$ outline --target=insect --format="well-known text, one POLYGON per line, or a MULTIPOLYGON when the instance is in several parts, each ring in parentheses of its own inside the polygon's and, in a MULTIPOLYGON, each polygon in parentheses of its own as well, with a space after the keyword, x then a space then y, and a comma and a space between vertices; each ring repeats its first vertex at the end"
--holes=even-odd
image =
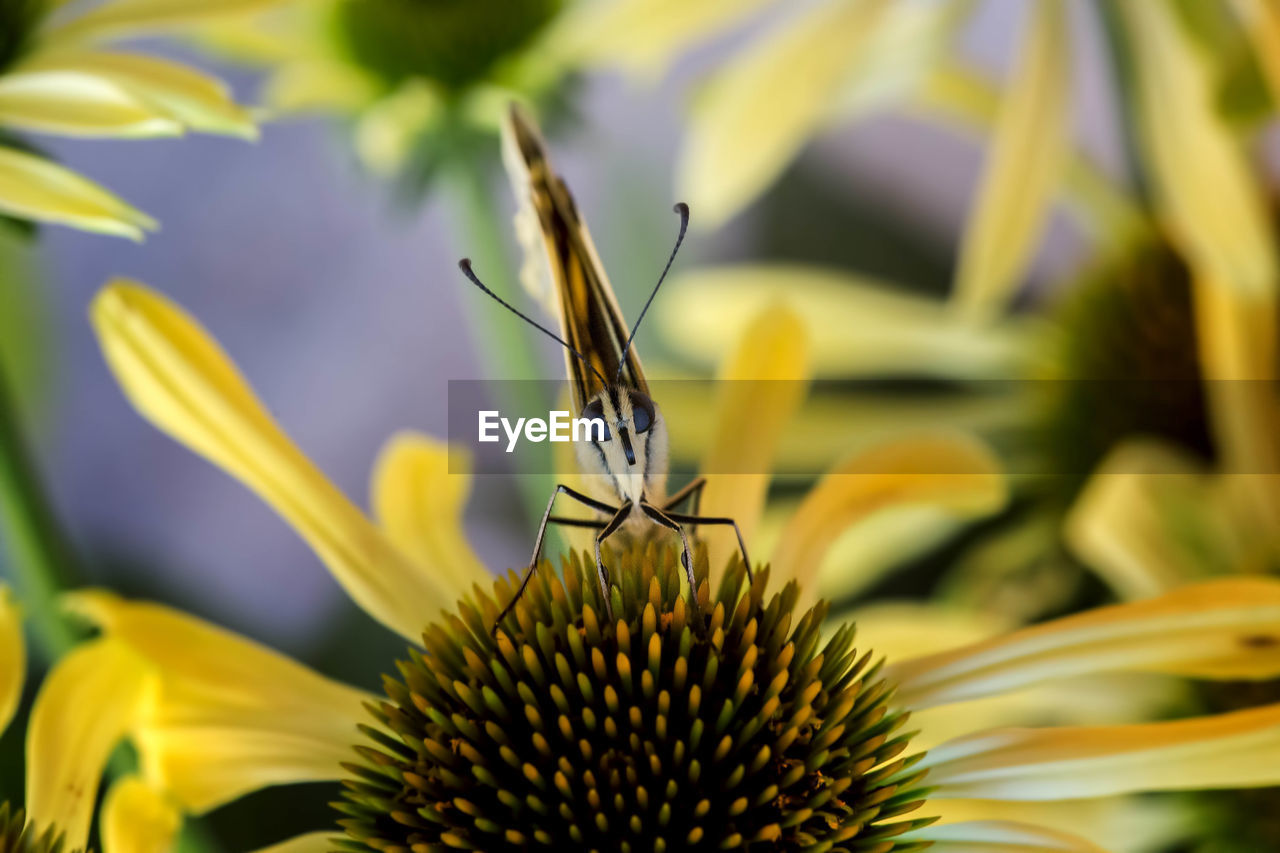
POLYGON ((668 461, 668 431, 663 415, 652 396, 633 343, 638 328, 672 266, 686 234, 689 218, 687 204, 675 205, 681 223, 675 245, 634 326, 627 327, 586 226, 565 183, 552 169, 539 131, 518 107, 512 106, 503 129, 506 158, 522 208, 536 218, 540 242, 549 266, 562 335, 558 335, 509 304, 480 281, 465 258, 458 265, 473 284, 524 321, 559 342, 565 349, 566 366, 574 403, 583 418, 603 422, 603 430, 574 445, 579 466, 599 495, 588 495, 558 483, 549 499, 538 530, 530 562, 518 590, 495 621, 493 632, 521 598, 536 569, 548 524, 593 528, 596 572, 610 622, 613 618, 609 592, 609 574, 602 560, 602 544, 621 530, 638 535, 659 526, 679 536, 682 565, 689 583, 695 614, 699 612, 687 525, 732 525, 749 576, 750 563, 741 531, 733 519, 697 515, 705 478, 699 477, 670 497, 665 496, 668 461), (595 519, 569 518, 552 514, 561 494, 598 513, 595 519), (690 514, 674 511, 683 504, 689 504, 690 514))

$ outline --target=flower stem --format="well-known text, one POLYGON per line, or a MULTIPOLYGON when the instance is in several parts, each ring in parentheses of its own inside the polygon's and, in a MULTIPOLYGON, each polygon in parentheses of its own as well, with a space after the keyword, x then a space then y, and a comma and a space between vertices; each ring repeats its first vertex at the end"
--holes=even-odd
MULTIPOLYGON (((506 381, 495 382, 493 388, 503 398, 493 401, 498 407, 505 407, 521 416, 531 417, 547 406, 539 380, 547 379, 537 370, 542 360, 531 344, 527 328, 503 309, 484 299, 472 299, 467 306, 467 315, 472 337, 481 353, 485 376, 510 378, 506 381)), ((501 224, 506 218, 495 203, 495 193, 490 176, 492 138, 468 146, 469 152, 455 156, 450 185, 462 213, 464 250, 459 253, 473 258, 477 271, 500 292, 518 283, 518 276, 513 274, 501 224)), ((553 486, 548 445, 526 443, 523 449, 526 472, 516 477, 522 503, 534 518, 541 515, 553 486)))
POLYGON ((26 615, 33 629, 36 649, 45 661, 52 661, 74 644, 78 636, 60 613, 56 596, 72 585, 76 575, 74 559, 41 484, 28 443, 22 431, 19 412, 0 365, 0 529, 20 591, 26 615))

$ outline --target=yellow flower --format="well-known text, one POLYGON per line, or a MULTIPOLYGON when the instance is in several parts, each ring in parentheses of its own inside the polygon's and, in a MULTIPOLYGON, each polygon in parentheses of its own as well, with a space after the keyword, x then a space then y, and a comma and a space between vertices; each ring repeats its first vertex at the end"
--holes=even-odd
MULTIPOLYGON (((105 638, 82 645, 57 663, 40 688, 31 713, 27 735, 26 810, 12 810, 10 803, 0 803, 0 849, 31 853, 86 850, 99 782, 112 750, 136 718, 155 685, 142 660, 123 644, 105 638)), ((103 807, 101 835, 105 853, 144 853, 168 849, 180 825, 180 814, 167 795, 133 775, 113 783, 103 807)), ((0 584, 0 733, 7 726, 19 702, 25 670, 25 656, 20 613, 8 589, 0 584)))
MULTIPOLYGON (((772 3, 770 26, 756 26, 750 39, 697 91, 678 177, 679 196, 689 202, 703 225, 728 220, 767 188, 815 134, 890 106, 929 120, 978 126, 991 137, 988 154, 959 251, 955 284, 956 305, 972 320, 990 319, 1017 290, 1042 234, 1051 204, 1064 192, 1070 209, 1087 205, 1085 229, 1121 244, 1137 223, 1088 159, 1073 153, 1071 113, 1072 33, 1064 0, 1026 2, 1016 58, 1001 92, 950 47, 976 4, 962 0, 827 0, 786 10, 772 3)), ((1280 16, 1266 0, 1224 0, 1190 3, 1108 0, 1099 8, 1131 61, 1137 120, 1143 132, 1142 160, 1162 194, 1201 235, 1185 235, 1210 257, 1249 243, 1258 273, 1267 253, 1260 253, 1258 223, 1248 217, 1253 193, 1241 183, 1239 141, 1221 102, 1236 94, 1271 116, 1280 97, 1280 66, 1274 47, 1280 40, 1280 16), (1214 207, 1220 215, 1205 218, 1206 200, 1233 195, 1231 207, 1214 207)), ((764 2, 609 0, 577 6, 554 31, 549 43, 574 63, 615 66, 650 76, 699 43, 741 29, 762 15, 764 2)), ((1243 127, 1248 136, 1263 123, 1243 127)))
MULTIPOLYGON (((467 477, 449 473, 448 449, 424 437, 400 436, 387 447, 374 473, 372 522, 336 490, 284 435, 208 335, 171 303, 138 285, 117 282, 101 292, 92 313, 108 362, 137 408, 157 425, 245 482, 290 522, 362 608, 416 645, 381 698, 338 684, 254 643, 160 605, 130 602, 106 592, 77 592, 69 605, 104 629, 98 644, 126 648, 143 660, 156 688, 131 725, 144 780, 198 814, 266 785, 345 778, 347 831, 374 846, 439 842, 490 847, 545 839, 656 837, 669 825, 682 828, 673 845, 706 837, 732 844, 817 831, 891 846, 932 840, 941 851, 1020 845, 1023 849, 1097 850, 1091 842, 1035 816, 1037 803, 1081 819, 1068 801, 1143 791, 1269 785, 1280 779, 1280 706, 1167 722, 1035 727, 1026 707, 982 707, 987 698, 1107 674, 1166 673, 1203 679, 1271 678, 1280 672, 1272 641, 1280 634, 1280 581, 1236 580, 1205 583, 1147 601, 1109 607, 924 656, 905 655, 882 668, 852 651, 853 629, 838 628, 821 647, 816 632, 826 605, 796 616, 805 573, 837 531, 870 509, 895 501, 926 501, 962 514, 989 512, 1003 501, 1003 484, 982 447, 960 437, 908 439, 855 457, 819 486, 793 520, 772 568, 744 588, 741 568, 727 570, 714 594, 700 558, 698 595, 711 617, 696 636, 671 554, 651 549, 626 552, 612 592, 618 625, 600 625, 602 603, 577 562, 566 563, 561 581, 544 563, 540 578, 494 638, 489 631, 516 578, 491 583, 458 530, 467 477), (935 737, 894 734, 905 712, 945 706, 935 737), (696 783, 713 773, 730 794, 698 797, 696 783), (818 768, 825 774, 804 792, 788 787, 818 768), (938 810, 959 818, 929 825, 938 810), (768 598, 769 578, 786 586, 768 598)), ((795 319, 775 308, 728 363, 756 372, 796 348, 795 319)), ((716 513, 731 505, 741 518, 757 517, 764 489, 721 486, 716 513)), ((322 830, 271 849, 293 851, 329 849, 322 830)), ((743 401, 727 396, 722 413, 740 430, 743 401)), ((781 427, 770 423, 759 439, 766 451, 781 427)))
POLYGON ((559 12, 567 0, 485 0, 463 4, 433 0, 319 0, 215 31, 212 42, 240 59, 271 69, 264 97, 267 102, 280 110, 330 113, 354 119, 353 142, 364 164, 377 175, 402 175, 421 185, 449 160, 470 156, 476 134, 493 135, 512 98, 552 105, 567 71, 551 54, 536 49, 538 35, 559 12))
POLYGON ((61 0, 10 0, 0 7, 0 212, 23 219, 61 224, 138 240, 157 223, 96 184, 40 155, 13 134, 26 133, 98 138, 176 137, 190 130, 254 138, 257 132, 251 115, 235 104, 222 81, 171 60, 106 47, 111 40, 173 29, 185 29, 214 20, 267 8, 280 0, 207 0, 197 4, 168 0, 110 0, 98 4, 66 3, 61 0))
MULTIPOLYGON (((1100 247, 1078 278, 1064 283, 1056 300, 1036 296, 1030 313, 998 314, 1017 281, 1007 253, 1022 251, 1007 227, 988 228, 982 222, 1029 219, 1026 208, 1011 200, 976 212, 966 237, 966 257, 988 257, 971 290, 958 280, 950 304, 896 292, 891 283, 839 271, 793 265, 750 265, 702 270, 685 276, 658 310, 670 342, 681 353, 703 364, 741 329, 747 314, 773 299, 788 298, 815 341, 814 363, 817 376, 837 380, 898 377, 943 380, 948 390, 922 397, 872 393, 851 399, 831 395, 814 402, 779 453, 783 470, 805 473, 856 425, 863 442, 915 423, 938 420, 997 439, 1027 504, 1007 536, 981 538, 949 575, 968 581, 968 597, 999 605, 994 590, 1021 572, 1023 589, 1010 585, 1008 607, 1028 618, 1071 597, 1080 571, 1055 553, 1062 513, 1091 471, 1117 444, 1138 435, 1155 435, 1196 453, 1220 454, 1234 473, 1280 471, 1280 451, 1262 381, 1274 378, 1280 310, 1275 224, 1261 200, 1261 184, 1215 98, 1223 57, 1205 49, 1171 4, 1119 2, 1113 5, 1133 45, 1136 121, 1153 182, 1156 226, 1129 208, 1130 202, 1102 188, 1080 164, 1067 166, 1066 183, 1100 247)), ((928 519, 932 536, 887 516, 877 530, 865 525, 862 540, 842 543, 846 558, 824 571, 823 592, 834 597, 855 595, 896 564, 954 539, 957 529, 953 519, 928 519), (877 551, 875 560, 848 559, 857 549, 877 551)), ((1002 121, 999 99, 978 77, 950 69, 937 73, 921 92, 929 103, 969 126, 1002 121)), ((1275 491, 1257 477, 1241 486, 1256 504, 1280 512, 1275 491)), ((1022 177, 1017 157, 996 143, 990 170, 1022 177)), ((1223 11, 1212 4, 1196 4, 1210 18, 1223 11)))

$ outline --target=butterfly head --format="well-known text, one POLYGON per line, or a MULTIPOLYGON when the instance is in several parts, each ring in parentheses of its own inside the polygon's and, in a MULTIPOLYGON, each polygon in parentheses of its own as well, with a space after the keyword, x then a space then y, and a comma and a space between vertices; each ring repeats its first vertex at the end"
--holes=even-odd
POLYGON ((646 494, 661 493, 661 485, 656 478, 665 477, 667 464, 668 440, 664 418, 649 394, 623 385, 611 385, 590 399, 582 411, 581 417, 592 423, 584 440, 578 444, 578 456, 585 473, 607 475, 612 479, 614 489, 621 499, 636 501, 646 494))

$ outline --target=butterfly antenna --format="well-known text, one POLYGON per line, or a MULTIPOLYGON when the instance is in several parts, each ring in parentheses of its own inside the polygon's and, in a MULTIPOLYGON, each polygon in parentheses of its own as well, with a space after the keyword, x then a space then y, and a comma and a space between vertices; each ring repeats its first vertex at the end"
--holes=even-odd
POLYGON ((608 383, 603 376, 585 356, 557 334, 512 306, 481 282, 472 270, 470 258, 464 258, 459 261, 458 265, 466 277, 478 288, 512 313, 559 343, 584 363, 596 376, 600 380, 602 388, 607 387, 608 383))
POLYGON ((620 358, 615 384, 621 379, 622 372, 627 362, 627 356, 643 319, 673 264, 686 234, 689 221, 689 206, 683 202, 679 202, 674 206, 674 210, 680 217, 680 226, 677 238, 668 260, 658 280, 650 294, 631 330, 630 334, 620 358))

